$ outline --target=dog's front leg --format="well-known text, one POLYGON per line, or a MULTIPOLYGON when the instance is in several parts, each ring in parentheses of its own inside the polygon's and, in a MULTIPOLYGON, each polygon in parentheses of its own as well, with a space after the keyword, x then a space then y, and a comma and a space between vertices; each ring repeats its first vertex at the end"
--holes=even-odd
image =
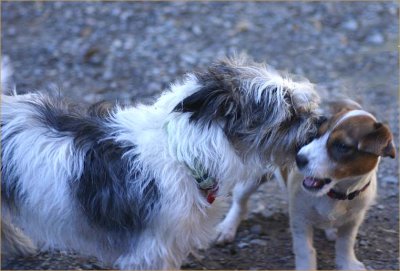
MULTIPOLYGON (((148 248, 144 248, 140 247, 134 251, 121 256, 117 259, 113 265, 116 269, 125 270, 176 270, 180 269, 183 259, 175 257, 179 255, 175 254, 163 255, 162 253, 158 254, 156 248, 149 246, 148 248)), ((171 249, 166 251, 172 251, 171 249)))
POLYGON ((336 244, 335 248, 336 252, 336 264, 338 269, 345 270, 366 270, 364 264, 357 259, 354 251, 354 247, 357 233, 362 220, 363 214, 359 219, 350 222, 338 228, 336 244))
POLYGON ((313 246, 313 227, 305 221, 304 222, 304 218, 300 217, 296 219, 295 217, 291 217, 291 229, 293 241, 293 249, 295 256, 295 262, 297 270, 316 270, 317 266, 316 259, 316 254, 315 250, 313 246))
POLYGON ((242 219, 246 216, 247 212, 247 203, 249 198, 254 191, 256 191, 260 184, 260 182, 256 181, 247 181, 249 182, 240 183, 236 184, 233 190, 232 203, 231 207, 228 213, 223 221, 218 225, 217 230, 217 243, 221 243, 232 242, 235 238, 236 233, 242 219))

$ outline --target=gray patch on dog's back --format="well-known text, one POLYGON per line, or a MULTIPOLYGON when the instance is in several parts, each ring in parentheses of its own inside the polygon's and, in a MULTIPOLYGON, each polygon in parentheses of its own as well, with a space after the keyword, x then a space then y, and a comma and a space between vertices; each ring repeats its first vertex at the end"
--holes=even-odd
POLYGON ((4 94, 9 92, 12 90, 11 85, 11 78, 13 74, 13 70, 11 62, 8 56, 4 55, 3 54, 1 61, 1 72, 0 76, 1 86, 1 93, 4 94))
POLYGON ((87 110, 49 98, 43 98, 40 102, 30 103, 37 119, 42 125, 52 130, 52 136, 57 136, 58 132, 60 137, 71 136, 74 141, 76 159, 83 159, 78 155, 83 155, 84 164, 82 174, 70 180, 71 190, 82 208, 83 213, 88 217, 90 223, 112 231, 129 231, 134 233, 143 229, 149 223, 157 209, 160 195, 157 185, 153 177, 143 173, 142 168, 137 165, 137 156, 129 155, 135 147, 131 142, 117 142, 112 139, 112 134, 116 132, 110 129, 111 120, 110 115, 113 109, 110 105, 98 104, 87 110))

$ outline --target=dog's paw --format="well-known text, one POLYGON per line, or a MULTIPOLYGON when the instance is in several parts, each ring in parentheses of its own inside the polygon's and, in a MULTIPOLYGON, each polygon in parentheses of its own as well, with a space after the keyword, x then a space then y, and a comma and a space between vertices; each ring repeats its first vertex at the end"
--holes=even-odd
POLYGON ((343 270, 367 270, 367 269, 364 264, 356 259, 353 260, 349 262, 338 263, 337 266, 338 269, 343 270))
POLYGON ((327 240, 331 241, 335 241, 337 238, 337 229, 335 228, 327 228, 329 229, 325 229, 325 235, 327 239, 327 240))
POLYGON ((237 228, 238 227, 229 226, 225 227, 222 222, 218 227, 217 230, 216 244, 224 244, 233 242, 235 239, 237 228))

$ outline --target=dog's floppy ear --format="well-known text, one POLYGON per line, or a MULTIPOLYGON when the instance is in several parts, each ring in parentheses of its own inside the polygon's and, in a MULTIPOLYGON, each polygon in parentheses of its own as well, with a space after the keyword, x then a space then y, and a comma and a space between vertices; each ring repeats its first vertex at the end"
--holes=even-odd
POLYGON ((361 105, 354 101, 348 98, 342 98, 340 99, 328 102, 329 109, 331 114, 334 115, 341 112, 353 110, 360 110, 362 109, 361 105))
POLYGON ((210 124, 212 120, 237 118, 240 113, 239 106, 239 102, 235 98, 231 90, 224 89, 215 85, 213 86, 204 86, 199 90, 187 97, 176 106, 173 111, 176 112, 191 112, 190 121, 198 121, 204 124, 210 124))
POLYGON ((173 112, 191 112, 190 121, 197 121, 201 123, 210 125, 212 121, 223 119, 230 122, 240 117, 240 92, 241 85, 238 79, 238 71, 233 65, 225 61, 221 61, 209 67, 205 72, 200 72, 195 74, 196 79, 201 86, 196 92, 190 95, 183 100, 174 108, 173 112))
POLYGON ((395 158, 396 153, 395 148, 393 141, 393 137, 388 126, 384 124, 380 123, 374 123, 374 130, 368 134, 360 141, 358 145, 358 149, 379 156, 395 158))

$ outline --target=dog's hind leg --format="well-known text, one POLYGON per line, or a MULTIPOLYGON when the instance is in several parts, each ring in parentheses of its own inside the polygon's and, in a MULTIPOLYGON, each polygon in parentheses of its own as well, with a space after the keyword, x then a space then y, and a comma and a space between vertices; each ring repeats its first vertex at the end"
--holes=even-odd
POLYGON ((232 242, 235 238, 236 233, 242 219, 246 216, 247 212, 247 204, 248 200, 252 193, 256 191, 260 184, 265 181, 263 177, 261 181, 250 181, 236 184, 233 190, 232 203, 231 207, 228 213, 223 221, 218 225, 217 230, 218 235, 217 236, 216 242, 220 244, 230 242, 232 242))
POLYGON ((17 256, 26 256, 35 254, 37 252, 36 248, 28 237, 27 237, 18 229, 14 227, 11 223, 7 222, 2 219, 1 224, 1 250, 2 262, 5 260, 10 259, 17 256))

